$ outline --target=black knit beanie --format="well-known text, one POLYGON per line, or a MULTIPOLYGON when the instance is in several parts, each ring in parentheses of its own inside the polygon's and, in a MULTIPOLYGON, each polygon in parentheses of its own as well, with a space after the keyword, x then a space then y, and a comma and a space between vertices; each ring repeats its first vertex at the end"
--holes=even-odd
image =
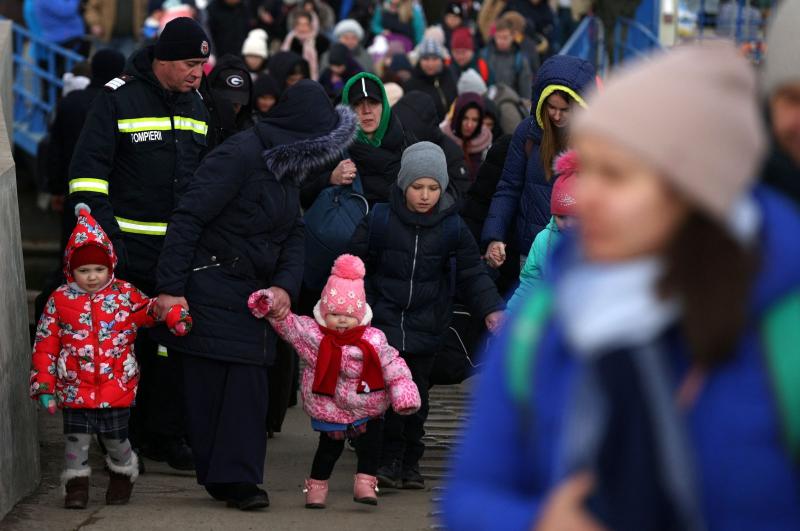
POLYGON ((194 19, 187 17, 179 17, 169 22, 164 28, 155 45, 155 58, 164 61, 172 61, 205 58, 209 57, 210 49, 208 38, 204 30, 194 19))

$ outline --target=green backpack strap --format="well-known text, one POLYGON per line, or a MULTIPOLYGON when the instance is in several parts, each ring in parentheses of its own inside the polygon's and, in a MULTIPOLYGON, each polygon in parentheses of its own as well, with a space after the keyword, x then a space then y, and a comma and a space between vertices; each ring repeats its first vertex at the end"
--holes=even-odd
POLYGON ((762 332, 766 348, 767 363, 780 414, 785 442, 794 461, 800 461, 800 292, 796 292, 784 298, 768 311, 764 320, 762 332))
POLYGON ((525 408, 529 403, 533 393, 533 378, 538 345, 552 309, 552 292, 549 287, 543 286, 534 292, 532 296, 525 301, 516 317, 512 322, 511 335, 509 342, 507 365, 507 383, 509 391, 515 403, 525 408))

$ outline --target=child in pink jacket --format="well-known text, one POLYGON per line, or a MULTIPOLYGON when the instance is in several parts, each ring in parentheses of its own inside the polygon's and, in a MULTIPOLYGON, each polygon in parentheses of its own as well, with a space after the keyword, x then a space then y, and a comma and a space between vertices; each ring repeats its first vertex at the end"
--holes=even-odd
POLYGON ((305 481, 306 508, 324 508, 328 491, 328 480, 348 438, 354 440, 358 459, 358 470, 354 483, 354 502, 377 505, 377 472, 382 444, 383 416, 389 407, 401 415, 414 414, 420 408, 420 397, 407 366, 396 350, 389 345, 383 332, 370 326, 372 311, 366 301, 364 286, 365 265, 359 258, 343 254, 335 262, 321 299, 314 308, 314 318, 289 313, 282 321, 268 316, 274 299, 270 290, 261 290, 252 294, 249 300, 250 311, 258 318, 267 317, 279 335, 292 345, 306 363, 301 386, 304 408, 312 419, 312 428, 320 433, 319 445, 313 462, 310 478, 305 481))

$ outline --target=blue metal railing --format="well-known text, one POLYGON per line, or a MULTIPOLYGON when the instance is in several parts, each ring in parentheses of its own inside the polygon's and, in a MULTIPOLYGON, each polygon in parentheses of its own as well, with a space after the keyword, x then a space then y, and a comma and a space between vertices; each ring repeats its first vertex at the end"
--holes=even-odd
POLYGON ((39 143, 47 131, 48 118, 55 108, 58 95, 63 87, 63 82, 57 74, 58 64, 62 64, 61 71, 70 71, 76 63, 86 60, 81 55, 42 39, 21 26, 13 24, 14 50, 13 54, 14 76, 13 86, 14 100, 14 143, 32 156, 36 155, 39 143))
POLYGON ((617 22, 613 35, 614 43, 612 51, 613 57, 608 57, 608 49, 603 25, 597 17, 587 15, 561 50, 561 54, 579 57, 592 63, 600 76, 605 76, 610 59, 615 64, 619 64, 627 60, 639 57, 662 48, 658 36, 643 24, 632 19, 620 18, 617 22))

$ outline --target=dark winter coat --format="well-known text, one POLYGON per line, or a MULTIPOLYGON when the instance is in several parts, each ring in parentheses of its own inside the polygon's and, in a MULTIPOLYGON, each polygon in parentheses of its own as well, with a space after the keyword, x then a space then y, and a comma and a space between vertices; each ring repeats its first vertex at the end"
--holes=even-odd
POLYGON ((535 6, 530 0, 509 0, 503 13, 513 11, 522 15, 526 20, 526 34, 531 38, 536 38, 537 33, 543 35, 551 43, 555 43, 554 33, 555 31, 555 19, 554 14, 547 1, 542 1, 535 6))
MULTIPOLYGON (((497 187, 482 234, 482 243, 486 245, 492 241, 516 243, 521 254, 526 256, 537 233, 548 224, 550 217, 550 197, 553 183, 547 181, 539 153, 543 131, 534 115, 521 122, 514 133, 504 167, 502 177, 497 187), (526 153, 526 142, 530 147, 530 154, 526 153)), ((543 107, 543 101, 547 96, 544 90, 550 86, 560 86, 578 94, 594 80, 595 72, 591 63, 569 56, 556 56, 545 62, 539 72, 533 93, 532 115, 538 107, 543 107)))
POLYGON ((70 198, 73 203, 83 202, 90 206, 93 214, 113 243, 119 260, 118 274, 149 294, 153 293, 156 264, 163 244, 166 225, 175 206, 175 199, 184 183, 195 173, 207 144, 208 114, 200 96, 196 92, 176 93, 164 89, 152 72, 153 46, 134 52, 125 68, 125 76, 110 81, 95 99, 79 137, 70 168, 70 198))
POLYGON ((252 291, 273 286, 281 287, 295 300, 303 278, 304 248, 298 185, 303 176, 334 156, 354 138, 356 117, 347 109, 334 110, 321 87, 312 81, 302 81, 285 92, 268 117, 250 129, 232 137, 207 157, 187 186, 171 219, 165 245, 158 267, 158 292, 186 297, 194 322, 192 333, 184 338, 161 338, 165 344, 198 356, 238 363, 272 364, 275 353, 275 335, 267 321, 253 318, 246 304, 252 291))
POLYGON ((478 172, 477 178, 468 191, 461 210, 461 215, 476 240, 480 241, 482 228, 488 214, 491 202, 502 174, 504 162, 507 156, 511 140, 511 135, 505 135, 495 140, 478 172))
POLYGON ((392 108, 392 113, 399 119, 408 135, 413 139, 412 143, 423 141, 430 141, 440 146, 444 152, 447 160, 450 185, 459 198, 463 198, 470 184, 463 152, 455 142, 442 133, 433 99, 426 93, 419 91, 407 92, 392 108))
POLYGON ((429 76, 424 73, 418 64, 414 70, 411 77, 403 89, 407 92, 417 90, 428 94, 433 100, 436 107, 438 121, 441 122, 445 117, 451 105, 458 95, 456 81, 448 68, 444 67, 440 73, 434 76, 429 76))
POLYGON ((223 0, 213 0, 207 8, 208 25, 213 43, 215 55, 220 57, 226 54, 240 55, 244 41, 251 27, 251 20, 245 1, 233 6, 228 4, 223 0))
MULTIPOLYGON (((367 297, 374 314, 373 325, 385 333, 391 345, 399 350, 420 356, 435 355, 441 348, 445 332, 451 320, 453 297, 450 284, 449 255, 443 237, 443 220, 448 216, 457 214, 457 204, 437 206, 437 211, 424 215, 411 212, 405 205, 403 193, 396 185, 392 190, 387 234, 391 235, 382 250, 370 249, 370 227, 371 213, 355 231, 351 244, 351 252, 367 262, 367 297)), ((475 241, 465 224, 460 220, 459 242, 456 251, 457 291, 473 309, 474 313, 484 317, 493 312, 504 309, 504 303, 486 272, 475 241)))

